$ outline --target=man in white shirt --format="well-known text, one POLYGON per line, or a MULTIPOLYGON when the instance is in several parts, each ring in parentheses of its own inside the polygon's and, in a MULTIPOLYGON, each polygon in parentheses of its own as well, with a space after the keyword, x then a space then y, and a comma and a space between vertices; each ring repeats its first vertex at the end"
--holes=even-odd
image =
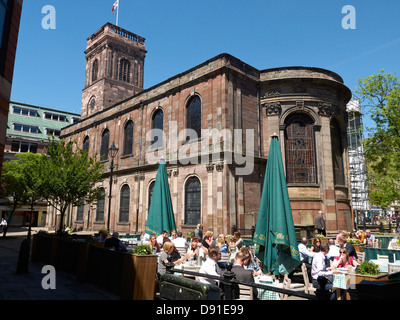
POLYGON ((329 248, 328 244, 321 244, 320 248, 320 252, 315 255, 313 259, 311 272, 312 280, 313 285, 317 290, 316 294, 321 296, 324 295, 328 295, 330 300, 336 300, 335 292, 329 292, 332 288, 332 283, 329 283, 327 277, 335 273, 341 273, 337 270, 331 271, 331 267, 326 267, 325 258, 326 254, 329 252, 329 248))
MULTIPOLYGON (((221 255, 219 247, 215 247, 210 247, 207 259, 206 260, 202 265, 198 273, 202 273, 215 276, 222 276, 222 271, 218 265, 217 262, 221 259, 221 255)), ((209 284, 218 285, 216 280, 208 278, 200 277, 199 276, 198 281, 202 283, 209 284)))
POLYGON ((164 229, 161 233, 156 239, 159 245, 162 247, 164 243, 164 239, 167 235, 167 231, 164 231, 164 229))
POLYGON ((182 232, 180 231, 177 232, 177 237, 172 240, 173 244, 174 242, 175 247, 189 247, 189 246, 186 240, 182 235, 182 232))
POLYGON ((307 249, 308 239, 305 237, 304 236, 301 240, 300 245, 299 243, 298 247, 300 258, 300 260, 303 264, 304 262, 306 266, 310 273, 311 267, 311 261, 310 261, 316 254, 315 252, 309 251, 308 247, 307 249))
POLYGON ((327 259, 333 260, 334 257, 340 257, 340 247, 335 245, 335 240, 333 239, 329 239, 328 242, 329 247, 329 251, 327 255, 326 256, 327 259))

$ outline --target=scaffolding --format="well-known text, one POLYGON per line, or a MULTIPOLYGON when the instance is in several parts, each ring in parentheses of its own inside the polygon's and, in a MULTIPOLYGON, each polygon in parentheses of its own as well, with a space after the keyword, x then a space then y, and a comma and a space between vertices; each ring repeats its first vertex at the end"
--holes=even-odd
POLYGON ((352 207, 354 216, 356 219, 356 223, 359 224, 367 218, 373 218, 369 216, 371 210, 368 185, 365 162, 363 144, 362 145, 363 137, 363 128, 361 108, 358 100, 352 100, 347 104, 348 122, 347 134, 348 138, 348 148, 350 172, 352 199, 352 207))

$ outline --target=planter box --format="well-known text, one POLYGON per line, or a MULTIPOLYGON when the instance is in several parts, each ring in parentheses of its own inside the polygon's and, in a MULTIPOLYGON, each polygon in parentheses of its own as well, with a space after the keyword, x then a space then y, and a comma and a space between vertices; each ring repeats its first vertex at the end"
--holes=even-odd
POLYGON ((153 300, 155 292, 155 284, 157 269, 157 263, 158 255, 126 255, 124 266, 124 273, 123 277, 124 281, 121 292, 121 299, 126 300, 153 300))
MULTIPOLYGON (((388 279, 388 273, 380 273, 377 275, 364 275, 353 273, 349 273, 350 280, 349 284, 354 286, 358 284, 362 281, 364 280, 371 281, 379 281, 377 282, 383 281, 387 281, 388 279)), ((346 295, 347 299, 348 300, 352 299, 351 298, 349 293, 348 291, 346 295)))

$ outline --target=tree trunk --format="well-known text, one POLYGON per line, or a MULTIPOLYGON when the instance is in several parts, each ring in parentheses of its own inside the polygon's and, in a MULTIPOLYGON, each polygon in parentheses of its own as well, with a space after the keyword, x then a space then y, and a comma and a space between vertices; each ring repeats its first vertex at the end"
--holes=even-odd
POLYGON ((7 231, 11 221, 13 215, 17 207, 17 201, 14 201, 14 202, 11 214, 10 215, 8 218, 7 222, 7 226, 4 228, 3 232, 3 236, 5 239, 7 231))

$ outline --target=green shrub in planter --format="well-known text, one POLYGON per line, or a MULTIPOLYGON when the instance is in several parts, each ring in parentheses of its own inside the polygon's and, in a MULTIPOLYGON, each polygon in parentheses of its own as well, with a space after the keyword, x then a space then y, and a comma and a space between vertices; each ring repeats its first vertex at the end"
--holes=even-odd
POLYGON ((133 253, 137 255, 150 255, 152 253, 150 247, 147 245, 140 245, 135 248, 134 247, 133 253))
POLYGON ((358 267, 357 265, 356 271, 355 269, 356 274, 369 275, 378 275, 380 272, 378 270, 379 265, 366 261, 363 261, 358 267))

